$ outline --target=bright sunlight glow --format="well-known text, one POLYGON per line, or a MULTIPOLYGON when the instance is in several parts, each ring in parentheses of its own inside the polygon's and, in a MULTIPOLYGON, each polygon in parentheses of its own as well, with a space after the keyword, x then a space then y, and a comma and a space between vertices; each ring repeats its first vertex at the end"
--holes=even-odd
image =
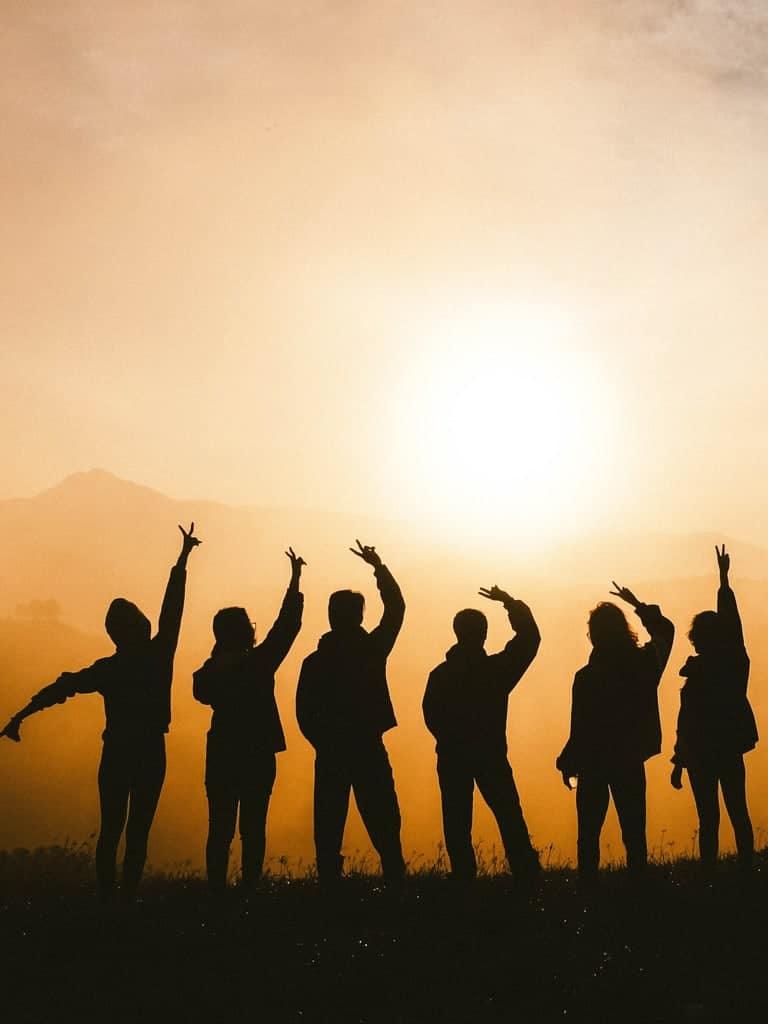
POLYGON ((530 540, 544 539, 582 528, 593 511, 599 517, 600 498, 607 486, 615 435, 613 410, 600 381, 599 369, 564 321, 538 310, 494 311, 484 310, 431 327, 405 370, 400 396, 403 508, 451 530, 463 529, 470 535, 490 531, 497 537, 512 530, 530 540))

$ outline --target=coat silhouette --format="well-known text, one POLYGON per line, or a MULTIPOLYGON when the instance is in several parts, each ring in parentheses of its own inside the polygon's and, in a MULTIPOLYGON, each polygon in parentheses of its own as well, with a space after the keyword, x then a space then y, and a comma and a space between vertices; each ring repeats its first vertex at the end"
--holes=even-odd
POLYGON ((265 851, 268 806, 276 774, 276 753, 285 750, 285 739, 275 698, 275 675, 301 628, 303 597, 298 588, 302 561, 290 552, 293 573, 278 616, 264 640, 254 647, 254 631, 244 608, 221 609, 213 620, 217 640, 210 658, 193 676, 193 696, 214 709, 207 739, 205 783, 209 807, 209 828, 206 852, 208 884, 213 891, 225 890, 230 849, 238 814, 242 847, 242 882, 248 888, 261 876, 265 851))
POLYGON ((719 808, 718 788, 722 789, 724 801, 734 829, 739 859, 745 865, 751 863, 754 845, 753 832, 746 801, 744 754, 756 746, 758 735, 754 715, 747 696, 750 661, 746 649, 735 595, 728 582, 729 557, 723 548, 718 554, 721 576, 717 597, 717 612, 702 612, 694 618, 689 635, 697 653, 688 658, 680 673, 684 677, 673 761, 676 767, 672 781, 679 787, 682 768, 687 769, 699 817, 699 844, 702 863, 713 865, 718 854, 719 808))
POLYGON ((618 606, 604 602, 590 613, 590 634, 594 646, 587 665, 577 672, 573 686, 570 736, 556 763, 568 786, 570 777, 577 776, 578 871, 585 876, 595 875, 599 865, 599 839, 611 794, 614 799, 630 869, 642 872, 647 862, 645 781, 644 762, 662 749, 657 689, 672 647, 674 627, 656 605, 642 604, 624 587, 617 593, 632 604, 651 639, 641 647, 618 606))
POLYGON ((533 660, 540 646, 540 633, 528 606, 493 587, 486 595, 502 601, 515 634, 502 651, 489 656, 483 646, 488 623, 483 613, 470 609, 458 613, 453 623, 458 642, 446 653, 446 660, 430 673, 423 701, 425 723, 435 738, 445 840, 453 877, 472 880, 476 874, 476 861, 471 838, 474 788, 476 784, 497 820, 510 868, 518 876, 529 877, 539 872, 538 855, 531 845, 507 752, 506 728, 509 696, 533 660))
POLYGON ((98 778, 101 824, 96 850, 97 881, 101 895, 108 899, 115 886, 117 848, 124 828, 126 837, 121 896, 130 901, 141 878, 147 854, 148 837, 166 772, 165 738, 171 719, 170 698, 174 661, 184 606, 187 557, 197 543, 193 523, 188 533, 183 531, 182 552, 171 570, 160 613, 157 633, 151 638, 151 623, 133 603, 119 597, 111 603, 104 623, 116 647, 116 652, 77 672, 64 672, 55 682, 42 689, 3 731, 13 739, 18 739, 18 724, 28 716, 79 694, 99 693, 104 701, 106 723, 98 778))
POLYGON ((320 638, 317 649, 304 660, 298 684, 296 703, 297 718, 302 733, 315 748, 314 829, 318 875, 323 882, 340 878, 343 865, 341 849, 351 790, 373 844, 381 858, 385 879, 397 882, 405 872, 400 841, 400 815, 391 768, 382 735, 397 724, 388 689, 386 663, 402 625, 406 607, 399 586, 372 547, 359 545, 354 553, 373 566, 384 609, 379 625, 368 633, 362 626, 363 596, 351 591, 337 591, 329 600, 330 631, 320 638))

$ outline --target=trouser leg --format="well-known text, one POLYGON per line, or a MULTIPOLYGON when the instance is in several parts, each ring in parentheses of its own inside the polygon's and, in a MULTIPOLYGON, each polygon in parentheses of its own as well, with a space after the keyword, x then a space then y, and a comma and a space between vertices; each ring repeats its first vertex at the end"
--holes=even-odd
POLYGON ((719 845, 718 837, 720 814, 718 791, 718 776, 716 768, 711 764, 701 763, 687 768, 699 820, 699 846, 701 863, 712 867, 717 861, 719 845))
POLYGON ((647 865, 646 810, 646 783, 644 762, 623 766, 620 770, 610 773, 610 787, 619 820, 623 842, 626 850, 627 866, 630 871, 639 872, 643 871, 647 865))
POLYGON ((438 756, 437 770, 441 796, 444 838, 453 877, 459 879, 473 879, 476 875, 476 861, 471 835, 473 812, 474 778, 471 767, 464 756, 441 752, 438 756))
POLYGON ((338 751, 317 751, 315 762, 314 797, 314 837, 318 875, 321 880, 332 880, 341 877, 343 865, 341 848, 348 809, 351 784, 351 773, 347 759, 338 751))
POLYGON ((497 820, 509 866, 513 873, 520 875, 537 874, 540 868, 538 855, 532 845, 524 818, 511 766, 505 756, 491 761, 483 761, 475 766, 475 777, 479 790, 497 820))
POLYGON ((117 745, 105 740, 100 763, 98 777, 101 822, 95 857, 97 882, 100 894, 105 898, 113 891, 115 882, 117 849, 127 816, 130 787, 130 775, 126 752, 117 745))
POLYGON ((746 800, 745 769, 743 756, 739 756, 722 763, 720 770, 720 779, 725 805, 733 827, 739 860, 746 866, 751 865, 754 849, 754 836, 746 800))
POLYGON ((261 877, 266 845, 266 823, 270 798, 276 775, 276 759, 274 753, 254 755, 245 768, 241 787, 239 824, 242 847, 242 875, 243 885, 247 887, 253 884, 261 877))
POLYGON ((161 734, 143 741, 133 765, 128 818, 126 828, 126 843, 123 870, 123 884, 126 896, 130 898, 141 879, 147 854, 148 837, 161 792, 166 770, 165 737, 161 734))
POLYGON ((576 797, 578 832, 577 851, 579 872, 584 876, 594 876, 598 873, 600 857, 600 833, 605 820, 609 801, 609 788, 607 778, 601 775, 584 772, 578 776, 576 797))
POLYGON ((357 805, 374 847, 380 856, 385 880, 396 881, 403 877, 405 870, 400 838, 401 819, 391 766, 383 743, 380 739, 354 753, 352 785, 357 805))

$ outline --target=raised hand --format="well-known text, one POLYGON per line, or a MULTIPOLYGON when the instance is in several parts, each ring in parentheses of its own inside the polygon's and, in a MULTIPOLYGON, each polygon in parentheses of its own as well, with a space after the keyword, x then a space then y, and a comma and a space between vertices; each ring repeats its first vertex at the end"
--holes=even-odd
POLYGON ((616 596, 630 605, 635 609, 641 603, 629 588, 618 585, 616 581, 612 581, 612 585, 617 589, 609 592, 612 596, 616 596))
POLYGON ((716 544, 715 548, 719 572, 722 578, 727 578, 730 566, 730 555, 726 552, 724 543, 720 550, 716 544))
POLYGON ((357 549, 351 547, 349 550, 368 564, 372 565, 375 568, 382 565, 382 560, 373 546, 362 545, 358 538, 356 539, 357 549))
POLYGON ((297 578, 301 575, 301 568, 307 564, 303 558, 295 553, 292 547, 289 547, 285 554, 290 559, 292 575, 297 578))
POLYGON ((510 603, 514 600, 511 596, 496 585, 489 588, 481 588, 478 590, 479 595, 491 600, 498 601, 506 605, 510 603))
POLYGON ((682 766, 678 765, 674 765, 670 778, 670 781, 673 788, 680 791, 683 787, 682 780, 682 766))
POLYGON ((183 537, 182 548, 182 556, 185 557, 191 552, 193 548, 197 546, 201 543, 200 539, 194 536, 194 521, 190 525, 189 531, 185 531, 183 527, 179 524, 178 528, 181 532, 183 537))
POLYGON ((0 734, 0 737, 5 736, 17 743, 21 741, 20 731, 19 731, 21 722, 18 717, 11 718, 0 734))

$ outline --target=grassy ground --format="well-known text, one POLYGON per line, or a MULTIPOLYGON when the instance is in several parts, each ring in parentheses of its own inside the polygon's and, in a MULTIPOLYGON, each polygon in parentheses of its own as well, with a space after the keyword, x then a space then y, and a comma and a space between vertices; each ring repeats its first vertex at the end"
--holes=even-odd
POLYGON ((284 1024, 362 1022, 377 1024, 507 1021, 737 1021, 768 1009, 766 918, 768 907, 768 852, 760 853, 750 879, 741 878, 733 861, 723 860, 714 879, 702 878, 697 864, 685 860, 653 865, 643 885, 633 885, 622 870, 606 870, 595 889, 584 892, 570 869, 548 869, 536 894, 520 892, 506 875, 486 874, 469 890, 455 889, 436 866, 415 872, 401 893, 385 892, 375 877, 354 872, 333 896, 322 894, 312 878, 292 878, 282 864, 246 904, 234 891, 222 905, 210 906, 201 878, 188 873, 149 875, 139 902, 129 909, 104 909, 92 897, 92 859, 86 849, 58 848, 0 853, 0 929, 4 982, 0 1006, 8 1021, 235 1021, 242 1017, 284 1024))

